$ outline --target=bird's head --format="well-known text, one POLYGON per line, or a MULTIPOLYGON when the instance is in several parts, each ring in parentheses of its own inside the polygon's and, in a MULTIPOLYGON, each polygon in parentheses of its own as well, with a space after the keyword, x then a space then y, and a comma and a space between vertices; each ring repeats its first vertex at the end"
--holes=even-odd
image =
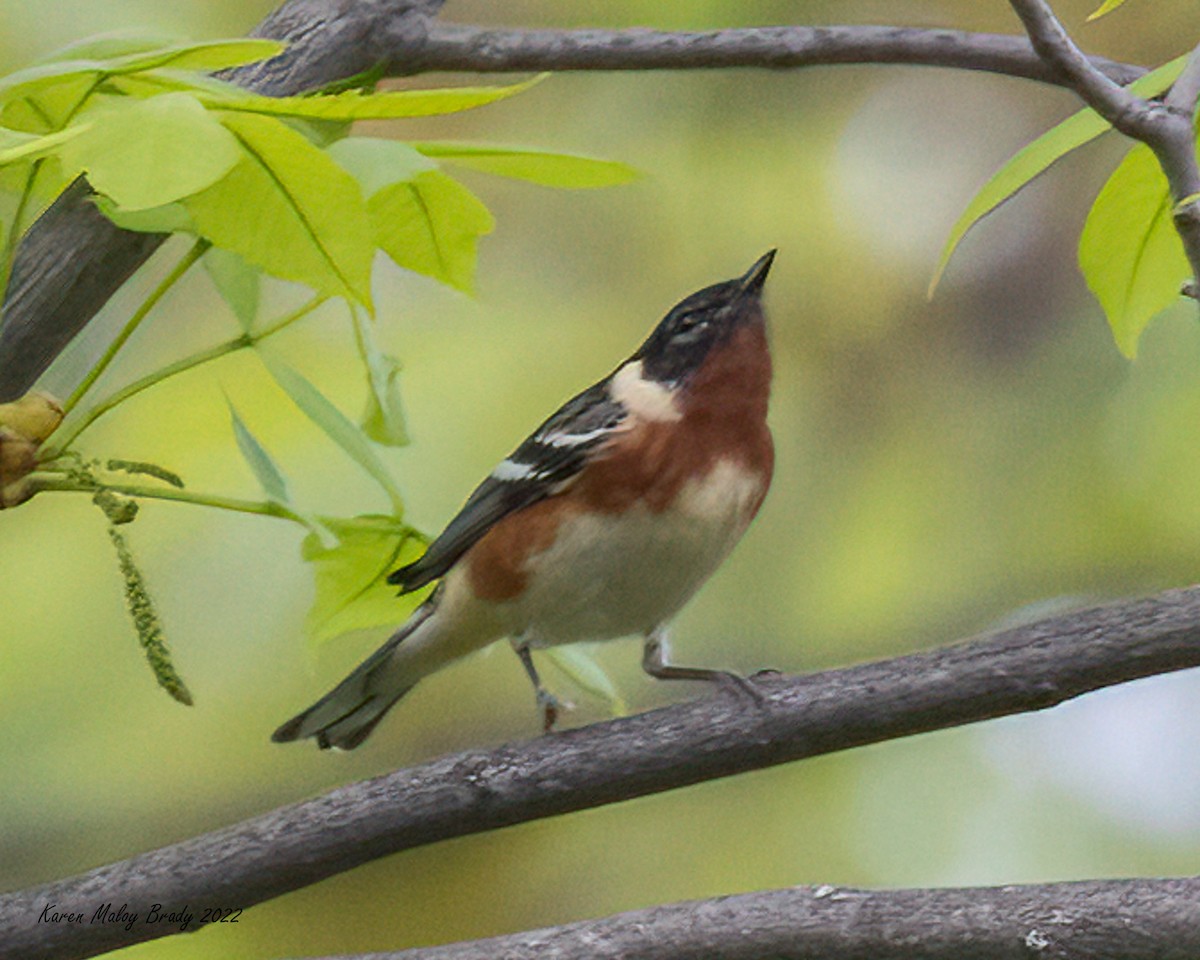
POLYGON ((700 367, 711 349, 727 339, 742 326, 764 322, 761 301, 762 289, 777 251, 771 249, 740 277, 710 286, 690 295, 671 309, 639 349, 633 359, 642 361, 642 375, 648 379, 666 384, 679 385, 700 367))

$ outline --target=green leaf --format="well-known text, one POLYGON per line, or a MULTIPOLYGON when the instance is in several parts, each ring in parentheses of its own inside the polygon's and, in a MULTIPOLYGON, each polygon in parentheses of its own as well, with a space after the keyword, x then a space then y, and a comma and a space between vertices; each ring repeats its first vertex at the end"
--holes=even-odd
POLYGON ((331 547, 336 543, 336 537, 323 523, 313 516, 295 508, 291 501, 284 475, 274 460, 244 422, 231 402, 226 397, 237 445, 242 455, 254 474, 268 500, 285 507, 310 530, 310 535, 320 544, 331 547))
POLYGON ((431 277, 465 292, 472 291, 478 238, 493 230, 494 220, 484 204, 461 184, 439 171, 428 171, 417 175, 411 182, 393 184, 372 196, 368 203, 376 243, 399 266, 431 277))
POLYGON ((374 91, 387 74, 387 64, 383 61, 379 61, 369 67, 355 74, 331 81, 309 92, 322 95, 341 93, 350 90, 374 91))
POLYGON ((57 159, 52 154, 28 158, 24 161, 0 166, 0 191, 28 196, 21 229, 25 229, 37 216, 43 208, 56 198, 68 184, 67 180, 57 159))
POLYGON ((282 53, 287 45, 281 41, 259 38, 236 38, 173 44, 159 50, 115 58, 109 61, 112 65, 106 72, 114 74, 134 73, 154 69, 192 70, 205 72, 232 68, 271 59, 282 53))
POLYGON ((1086 18, 1087 22, 1091 22, 1111 12, 1121 6, 1126 0, 1105 0, 1102 4, 1086 18))
POLYGON ((263 116, 222 114, 224 124, 240 141, 246 155, 224 178, 207 189, 184 200, 200 234, 217 246, 233 251, 252 264, 277 277, 304 283, 323 293, 357 300, 370 308, 370 276, 374 253, 370 223, 358 183, 326 154, 280 122, 263 116))
POLYGON ((91 124, 84 123, 55 133, 38 136, 7 129, 0 128, 0 166, 12 164, 57 150, 62 146, 90 131, 91 124))
POLYGON ((90 126, 84 135, 73 138, 59 151, 66 169, 85 172, 91 186, 129 212, 165 205, 207 188, 226 175, 243 156, 236 138, 191 95, 183 93, 169 93, 148 99, 106 98, 81 114, 90 126))
POLYGON ((195 233, 195 226, 186 208, 178 203, 174 203, 143 210, 128 211, 113 203, 109 198, 97 195, 92 199, 98 209, 115 224, 123 229, 147 233, 169 233, 184 232, 195 233))
POLYGON ((360 424, 368 437, 378 443, 390 446, 404 446, 410 442, 400 393, 399 376, 402 364, 394 357, 383 353, 377 345, 370 324, 355 310, 353 316, 356 332, 357 343, 367 376, 368 394, 367 404, 360 424))
POLYGON ((365 196, 369 198, 382 189, 398 182, 408 182, 420 173, 437 169, 437 164, 420 153, 408 144, 399 141, 372 137, 348 137, 332 144, 326 152, 358 181, 365 196))
POLYGON ((307 537, 302 544, 302 558, 313 565, 316 589, 314 602, 306 621, 306 633, 312 642, 322 642, 352 631, 401 624, 429 592, 420 591, 400 597, 385 580, 390 571, 416 559, 423 551, 423 541, 411 528, 394 518, 383 516, 362 516, 346 522, 328 521, 338 543, 331 547, 323 544, 314 536, 307 537))
POLYGON ((139 98, 148 98, 167 92, 183 92, 207 94, 211 97, 235 97, 244 91, 237 85, 210 75, 178 70, 161 69, 106 78, 105 90, 139 98))
POLYGON ((187 71, 215 69, 247 63, 276 55, 284 46, 274 41, 256 39, 157 44, 145 37, 113 37, 87 41, 64 53, 54 55, 26 69, 0 78, 0 123, 35 133, 53 132, 67 125, 87 99, 108 81, 156 72, 172 78, 155 85, 142 84, 124 92, 143 97, 156 95, 168 90, 223 90, 233 86, 187 71))
MULTIPOLYGON (((1085 109, 1073 115, 1032 141, 1006 161, 973 197, 952 228, 940 256, 928 289, 928 296, 932 296, 954 251, 967 232, 985 216, 1068 153, 1108 131, 1111 125, 1091 109, 1085 109)), ((1152 97, 1168 89, 1181 72, 1187 58, 1181 56, 1144 75, 1127 88, 1141 97, 1152 97)))
POLYGON ((266 97, 244 92, 236 95, 231 89, 223 95, 207 94, 213 105, 222 109, 269 115, 345 121, 415 117, 453 113, 485 105, 517 95, 538 83, 548 75, 543 74, 528 81, 504 87, 466 87, 446 89, 369 92, 352 90, 336 94, 282 97, 266 97))
POLYGON ((34 96, 49 88, 62 85, 81 86, 91 88, 98 84, 104 72, 96 61, 67 61, 59 63, 49 63, 28 67, 0 78, 0 104, 34 96))
POLYGON ((1152 317, 1179 299, 1181 284, 1191 273, 1179 236, 1174 228, 1168 184, 1150 148, 1138 145, 1131 151, 1102 188, 1090 212, 1079 240, 1079 264, 1090 288, 1104 309, 1117 344, 1126 357, 1135 357, 1139 337, 1152 317))
POLYGON ((32 62, 36 65, 72 60, 88 59, 105 60, 161 50, 176 42, 176 38, 153 32, 128 29, 111 31, 83 38, 37 58, 32 62))
POLYGON ((132 31, 114 31, 80 40, 38 59, 35 65, 87 62, 91 68, 114 74, 122 74, 162 68, 211 71, 239 66, 271 58, 286 50, 286 44, 273 40, 257 38, 240 38, 199 41, 181 41, 162 35, 132 31))
POLYGON ((577 686, 604 702, 614 716, 622 716, 628 713, 627 703, 617 690, 609 675, 587 651, 575 646, 557 646, 548 648, 544 652, 545 657, 577 686))
MULTIPOLYGON (((209 71, 239 66, 271 58, 283 51, 286 47, 277 41, 258 39, 235 39, 171 44, 154 49, 139 49, 114 55, 89 55, 86 48, 67 58, 53 57, 0 78, 0 102, 25 96, 45 88, 84 77, 96 82, 106 77, 131 74, 158 69, 209 71)), ((116 43, 114 48, 120 52, 121 44, 116 43)))
POLYGON ((232 426, 239 451, 254 474, 267 498, 272 501, 285 506, 290 504, 290 499, 285 478, 276 463, 260 442, 245 424, 232 402, 227 399, 232 426))
POLYGON ((69 78, 40 90, 35 90, 6 102, 0 111, 0 118, 4 124, 25 131, 42 134, 56 132, 68 125, 88 99, 95 93, 99 80, 96 73, 69 78))
POLYGON ((509 145, 444 142, 417 142, 412 146, 423 155, 489 173, 558 188, 600 188, 628 183, 640 176, 637 170, 625 164, 581 155, 548 151, 535 148, 509 145))
POLYGON ((245 333, 251 333, 259 311, 261 280, 260 272, 235 253, 215 247, 207 252, 202 261, 217 290, 231 309, 245 333))
POLYGON ((403 511, 403 499, 394 481, 361 430, 347 418, 309 381, 299 373, 266 351, 259 351, 259 355, 272 376, 299 409, 380 485, 390 498, 394 513, 399 517, 403 511))

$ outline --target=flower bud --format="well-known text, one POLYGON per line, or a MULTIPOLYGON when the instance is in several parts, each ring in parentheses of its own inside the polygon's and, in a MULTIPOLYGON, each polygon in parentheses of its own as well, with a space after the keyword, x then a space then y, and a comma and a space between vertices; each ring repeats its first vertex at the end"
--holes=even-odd
POLYGON ((19 399, 10 403, 0 404, 0 426, 6 427, 35 444, 40 444, 49 437, 62 421, 63 413, 61 406, 51 395, 40 391, 32 391, 19 399))

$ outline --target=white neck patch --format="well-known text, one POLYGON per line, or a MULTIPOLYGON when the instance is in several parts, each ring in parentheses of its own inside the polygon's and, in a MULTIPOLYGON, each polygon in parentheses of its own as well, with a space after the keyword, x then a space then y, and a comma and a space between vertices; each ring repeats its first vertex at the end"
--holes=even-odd
POLYGON ((614 376, 610 384, 610 392, 613 398, 624 406, 633 416, 646 421, 676 421, 682 418, 682 413, 679 409, 671 392, 663 384, 644 378, 642 361, 636 360, 623 365, 614 376))

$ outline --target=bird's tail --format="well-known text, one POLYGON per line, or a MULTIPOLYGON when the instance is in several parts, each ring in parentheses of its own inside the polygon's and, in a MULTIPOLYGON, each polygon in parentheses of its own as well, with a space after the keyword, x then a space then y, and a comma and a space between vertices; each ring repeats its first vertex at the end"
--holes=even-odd
POLYGON ((401 644, 432 623, 430 619, 435 609, 433 602, 427 600, 405 624, 337 686, 310 707, 282 725, 273 733, 271 740, 282 743, 315 736, 320 748, 353 749, 362 743, 396 702, 412 689, 425 672, 404 661, 414 659, 400 656, 398 650, 401 644))

